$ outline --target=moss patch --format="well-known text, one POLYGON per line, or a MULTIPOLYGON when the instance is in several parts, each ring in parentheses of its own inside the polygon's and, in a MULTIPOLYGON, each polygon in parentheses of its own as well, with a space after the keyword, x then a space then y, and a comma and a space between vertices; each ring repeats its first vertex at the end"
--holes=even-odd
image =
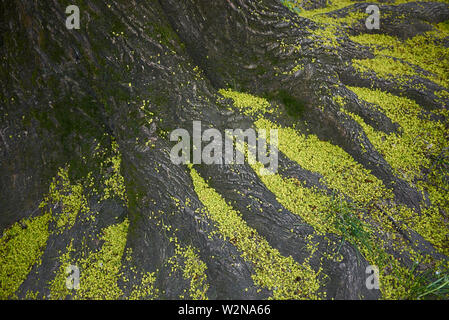
POLYGON ((228 205, 222 197, 211 188, 207 184, 199 175, 192 167, 191 173, 196 193, 207 209, 207 215, 213 220, 217 222, 219 231, 225 238, 236 246, 242 253, 242 257, 253 264, 255 273, 252 277, 256 285, 272 290, 274 299, 319 299, 321 296, 318 292, 320 285, 318 278, 318 274, 312 270, 307 260, 301 265, 295 262, 292 257, 283 257, 278 250, 272 248, 264 238, 258 235, 257 231, 247 226, 238 212, 228 205))
MULTIPOLYGON (((58 214, 52 214, 52 219, 56 221, 56 226, 60 234, 65 230, 71 228, 75 223, 77 216, 80 212, 86 214, 89 212, 87 201, 83 193, 83 187, 81 183, 72 184, 68 175, 68 168, 60 168, 57 175, 53 180, 49 188, 49 192, 40 206, 42 208, 50 204, 60 204, 62 208, 61 212, 58 214)), ((48 210, 52 210, 50 205, 48 210)))
POLYGON ((198 254, 192 246, 183 247, 176 243, 175 256, 170 259, 169 262, 172 266, 171 272, 175 272, 176 270, 181 269, 183 273, 184 278, 190 280, 190 286, 189 291, 184 293, 180 298, 182 299, 189 298, 193 300, 207 300, 207 291, 209 286, 205 272, 207 268, 206 264, 199 258, 198 254))
POLYGON ((356 36, 352 36, 351 40, 373 48, 376 55, 375 59, 353 60, 354 65, 362 72, 373 70, 380 76, 386 78, 390 78, 393 76, 411 76, 419 74, 414 68, 407 64, 391 58, 397 58, 428 71, 432 74, 428 75, 421 75, 438 84, 447 88, 449 87, 449 74, 446 69, 449 64, 449 48, 444 47, 444 45, 438 41, 438 37, 449 36, 449 33, 432 31, 427 33, 413 37, 404 41, 392 36, 380 34, 364 34, 356 36))
MULTIPOLYGON (((322 175, 322 183, 331 188, 336 196, 333 198, 314 188, 308 188, 295 179, 284 178, 277 174, 271 175, 260 175, 261 164, 248 158, 248 162, 262 181, 275 195, 278 201, 293 213, 297 214, 319 234, 336 233, 356 246, 360 252, 370 263, 379 267, 382 296, 386 299, 413 298, 418 279, 416 273, 405 266, 391 254, 391 249, 397 253, 404 254, 421 263, 436 263, 429 258, 414 250, 402 237, 387 215, 406 228, 411 228, 433 244, 443 253, 447 253, 447 233, 448 227, 437 208, 445 208, 442 192, 435 187, 430 194, 431 202, 438 201, 431 208, 423 209, 423 214, 419 215, 411 209, 394 204, 393 194, 383 183, 339 147, 318 139, 315 135, 301 133, 293 127, 282 127, 266 119, 257 112, 260 108, 256 103, 265 101, 257 99, 248 99, 244 99, 253 103, 245 106, 249 114, 258 114, 255 123, 256 127, 267 130, 278 129, 278 147, 281 152, 304 168, 322 175), (339 197, 343 194, 349 196, 354 202, 350 204, 339 197)), ((421 113, 421 108, 407 99, 359 88, 351 88, 369 102, 379 104, 386 114, 403 128, 403 133, 395 138, 398 144, 417 144, 416 135, 422 135, 428 144, 429 139, 435 143, 434 156, 447 142, 444 138, 444 126, 421 113)), ((418 147, 403 154, 411 156, 409 160, 398 157, 402 153, 396 153, 396 158, 386 159, 397 168, 411 166, 408 170, 410 174, 409 181, 420 174, 415 173, 416 164, 412 163, 413 151, 423 149, 418 147)), ((388 140, 374 138, 379 148, 389 152, 388 140), (387 143, 383 147, 379 143, 387 143)), ((361 123, 368 135, 376 134, 373 129, 361 123)), ((234 92, 232 98, 241 103, 239 93, 234 92)), ((338 254, 330 250, 331 259, 338 259, 338 254)), ((426 185, 430 191, 432 186, 426 185)), ((239 151, 246 153, 244 148, 239 151)))
POLYGON ((0 299, 6 299, 14 297, 14 294, 31 270, 32 266, 38 262, 43 252, 47 240, 49 236, 48 225, 51 215, 47 213, 36 218, 24 219, 16 223, 10 228, 5 231, 0 241, 0 278, 1 282, 0 289, 0 299))
POLYGON ((408 98, 396 96, 379 90, 373 90, 366 88, 348 87, 354 92, 363 100, 379 105, 385 114, 394 122, 398 123, 402 129, 400 134, 393 133, 387 134, 375 130, 367 124, 359 117, 346 111, 344 111, 352 116, 363 128, 369 139, 385 158, 391 166, 395 169, 397 176, 410 182, 420 176, 422 167, 430 168, 430 156, 439 154, 444 148, 449 147, 445 123, 438 121, 434 121, 430 119, 431 114, 424 114, 422 108, 416 103, 408 98))
POLYGON ((71 246, 68 247, 66 252, 60 257, 61 266, 54 279, 50 284, 52 299, 60 299, 73 294, 73 299, 101 299, 112 300, 120 298, 123 294, 122 290, 118 286, 117 282, 123 276, 120 271, 122 258, 126 242, 126 237, 129 223, 127 219, 124 222, 107 227, 103 230, 101 240, 104 243, 99 251, 91 253, 78 259, 71 258, 73 250, 71 246), (72 292, 66 288, 66 281, 67 275, 65 272, 68 265, 75 265, 80 269, 79 289, 72 292))

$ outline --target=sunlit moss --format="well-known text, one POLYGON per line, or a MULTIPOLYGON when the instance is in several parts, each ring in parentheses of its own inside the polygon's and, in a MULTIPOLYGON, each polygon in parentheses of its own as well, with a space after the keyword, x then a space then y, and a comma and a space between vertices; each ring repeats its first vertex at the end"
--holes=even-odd
POLYGON ((445 100, 449 100, 449 91, 445 90, 437 90, 439 91, 435 91, 434 93, 439 99, 437 100, 443 101, 443 99, 445 100))
MULTIPOLYGON (((409 3, 413 2, 417 2, 418 1, 412 0, 389 0, 388 3, 396 4, 409 3)), ((419 2, 436 2, 449 3, 449 1, 447 0, 420 0, 419 2)))
MULTIPOLYGON (((432 204, 431 208, 423 208, 423 214, 419 215, 407 208, 390 211, 391 215, 397 219, 406 223, 411 228, 420 234, 440 251, 447 254, 449 250, 448 242, 448 231, 449 225, 443 212, 449 212, 449 192, 443 177, 444 173, 439 172, 433 174, 436 165, 435 161, 444 149, 449 148, 447 137, 446 123, 430 120, 429 115, 422 114, 422 108, 413 101, 403 97, 399 97, 377 90, 372 90, 365 88, 350 88, 362 99, 380 106, 389 118, 401 125, 401 135, 393 134, 387 135, 382 132, 378 132, 363 122, 363 120, 354 115, 353 116, 362 126, 375 147, 382 153, 395 170, 398 176, 415 184, 421 191, 426 191, 432 204), (425 174, 423 169, 430 170, 430 174, 425 174)), ((439 111, 435 113, 445 113, 439 111)))
POLYGON ((354 64, 360 71, 365 72, 369 70, 374 70, 379 76, 384 77, 399 76, 406 75, 410 76, 418 74, 414 68, 404 63, 394 60, 390 57, 400 58, 404 61, 417 66, 432 73, 431 75, 421 75, 445 87, 449 87, 449 74, 446 69, 449 64, 449 49, 435 39, 433 35, 436 31, 418 35, 406 40, 400 40, 399 38, 382 34, 363 34, 356 36, 352 36, 350 40, 372 47, 376 56, 374 59, 354 60, 354 64))
MULTIPOLYGON (((259 177, 269 190, 275 194, 278 201, 287 209, 291 212, 300 216, 305 222, 313 227, 318 234, 324 235, 330 233, 334 233, 357 246, 363 246, 371 248, 371 237, 367 229, 365 224, 361 221, 360 212, 337 195, 329 196, 315 188, 308 188, 294 178, 284 178, 278 174, 264 175, 259 175, 259 177)), ((251 165, 256 173, 260 172, 259 170, 262 165, 260 162, 253 161, 251 165)))
POLYGON ((30 290, 26 292, 25 299, 28 300, 37 300, 39 295, 39 292, 37 291, 33 292, 35 291, 30 290))
POLYGON ((385 56, 377 56, 372 59, 356 59, 352 60, 354 66, 359 72, 363 73, 367 73, 373 71, 381 78, 390 79, 395 79, 399 81, 399 79, 396 79, 404 76, 411 77, 419 74, 413 67, 401 61, 385 56))
MULTIPOLYGON (((405 279, 412 281, 413 275, 389 254, 385 251, 386 245, 382 239, 376 239, 372 228, 362 220, 364 208, 357 208, 357 204, 350 204, 338 197, 329 197, 313 188, 307 188, 295 179, 286 179, 277 174, 272 175, 259 175, 259 177, 269 190, 275 194, 278 201, 293 213, 300 215, 306 223, 314 227, 317 234, 326 235, 330 233, 334 233, 340 236, 341 240, 339 245, 332 241, 327 252, 321 252, 322 256, 335 261, 342 259, 339 250, 344 241, 348 241, 357 248, 362 255, 372 264, 378 266, 380 270, 381 293, 385 299, 395 299, 407 297, 410 291, 410 284, 399 279, 405 279)), ((390 233, 394 240, 394 229, 379 212, 372 211, 370 218, 376 227, 378 233, 390 233)), ((249 161, 257 174, 262 164, 255 161, 249 161)), ((312 245, 311 251, 315 250, 312 245)))
MULTIPOLYGON (((259 129, 277 129, 279 133, 278 146, 279 150, 292 160, 296 162, 303 168, 322 175, 325 184, 336 190, 339 190, 350 196, 355 200, 361 203, 367 203, 375 199, 392 197, 391 191, 385 188, 382 182, 356 161, 340 147, 319 139, 314 135, 305 135, 290 127, 282 127, 262 117, 258 117, 255 124, 259 129)), ((267 108, 268 101, 262 98, 254 99, 256 98, 248 99, 249 94, 244 94, 234 91, 229 97, 233 99, 236 104, 243 105, 242 101, 246 101, 244 105, 250 114, 257 114, 259 110, 267 108)))
POLYGON ((155 298, 159 296, 159 290, 153 286, 156 280, 156 277, 154 272, 151 273, 148 273, 142 277, 140 284, 134 286, 129 297, 127 298, 130 300, 139 300, 144 298, 148 299, 149 298, 155 298))
POLYGON ((321 298, 318 292, 320 285, 317 275, 310 267, 307 261, 300 265, 294 261, 292 257, 283 257, 278 250, 272 248, 265 239, 258 235, 257 231, 247 226, 238 212, 228 205, 222 197, 211 188, 207 184, 192 167, 191 172, 195 190, 199 198, 207 208, 207 213, 210 218, 217 222, 220 233, 238 248, 242 251, 242 257, 252 263, 254 267, 255 273, 252 277, 255 283, 260 286, 272 290, 274 299, 312 299, 321 298))
POLYGON ((110 226, 104 229, 102 239, 104 242, 102 248, 97 252, 92 253, 85 258, 80 259, 78 262, 80 269, 80 288, 76 293, 75 299, 118 299, 123 293, 117 283, 121 275, 120 266, 126 243, 126 237, 129 223, 126 219, 124 222, 110 226))
POLYGON ((0 242, 0 299, 6 299, 14 297, 14 294, 28 275, 32 268, 39 260, 43 252, 43 250, 49 236, 48 225, 50 218, 50 214, 46 214, 34 218, 24 219, 16 223, 4 232, 0 242))
POLYGON ((279 129, 279 139, 278 147, 281 152, 305 169, 319 173, 323 176, 324 183, 334 189, 339 190, 350 196, 359 203, 365 204, 376 199, 391 197, 391 192, 384 187, 382 182, 356 161, 340 147, 325 141, 320 140, 314 135, 304 135, 292 128, 284 128, 277 125, 266 119, 261 119, 256 122, 257 127, 263 129, 279 129))
POLYGON ((368 14, 356 11, 350 12, 344 17, 336 17, 328 16, 327 13, 349 6, 355 3, 355 1, 345 0, 336 1, 328 2, 328 5, 323 8, 319 8, 311 10, 303 10, 298 14, 302 17, 310 19, 317 23, 320 26, 314 30, 308 30, 319 38, 315 41, 315 46, 334 47, 339 47, 339 34, 345 34, 345 25, 351 25, 361 19, 368 17, 368 14))
POLYGON ((120 172, 121 164, 121 157, 119 152, 117 143, 114 141, 112 144, 112 150, 115 154, 106 160, 106 163, 102 163, 102 167, 110 164, 112 168, 112 174, 103 181, 105 186, 103 190, 104 194, 102 198, 103 200, 115 196, 120 199, 127 203, 127 198, 126 191, 124 183, 124 179, 120 172))
MULTIPOLYGON (((258 128, 279 130, 278 147, 286 156, 308 170, 320 173, 323 177, 322 182, 336 192, 340 192, 351 197, 357 209, 350 214, 353 220, 361 222, 349 234, 354 233, 353 242, 370 264, 379 266, 382 296, 386 299, 400 299, 410 297, 415 278, 411 270, 405 267, 388 252, 392 247, 399 252, 405 252, 414 259, 421 260, 421 255, 413 250, 402 238, 396 227, 386 215, 387 214, 399 224, 405 223, 441 249, 447 228, 436 213, 418 215, 413 210, 400 206, 385 204, 393 200, 392 192, 384 186, 382 182, 373 175, 339 147, 320 140, 315 135, 303 135, 294 128, 282 127, 259 116, 255 123, 258 128), (368 232, 362 225, 368 225, 372 232, 368 232), (364 216, 368 211, 369 215, 364 216)), ((335 218, 344 213, 334 208, 334 201, 314 188, 307 188, 294 179, 286 179, 277 174, 272 175, 259 175, 260 179, 276 195, 276 199, 292 212, 298 214, 319 233, 323 234, 331 232, 343 236, 348 235, 346 224, 338 226, 335 218)), ((430 121, 424 116, 418 117, 419 106, 415 104, 407 105, 407 100, 393 102, 389 107, 390 109, 386 114, 405 127, 416 121, 430 121)), ((379 101, 367 100, 374 103, 389 102, 391 98, 375 94, 379 101)), ((258 175, 261 164, 247 159, 258 175)), ((442 128, 432 128, 440 133, 435 136, 441 138, 442 128)), ((336 97, 340 104, 344 107, 343 99, 336 97)), ((239 99, 238 93, 233 93, 233 99, 239 99)), ((253 107, 253 111, 258 110, 258 106, 246 106, 249 108, 253 107)), ((369 127, 365 127, 369 136, 374 132, 369 131, 369 127)), ((429 130, 426 124, 422 130, 429 130)), ((403 162, 396 160, 398 165, 403 162)), ((396 139, 402 139, 399 134, 396 139)))
POLYGON ((446 217, 440 211, 437 207, 434 206, 429 208, 424 208, 422 215, 417 215, 407 207, 401 207, 398 211, 395 216, 400 217, 400 219, 434 245, 436 249, 449 256, 449 248, 448 244, 449 238, 449 224, 446 217))
MULTIPOLYGON (((65 299, 70 296, 72 299, 83 300, 95 300, 99 299, 106 300, 113 300, 125 298, 133 300, 140 299, 152 299, 158 297, 160 291, 153 286, 156 279, 154 272, 143 274, 140 283, 131 288, 129 296, 125 297, 122 290, 118 285, 120 279, 126 287, 129 280, 121 271, 121 262, 125 252, 124 252, 129 221, 126 220, 121 223, 109 226, 103 229, 101 240, 103 244, 100 250, 88 253, 80 258, 75 258, 77 255, 71 243, 60 257, 60 267, 56 273, 54 278, 49 284, 51 293, 49 299, 65 299), (69 265, 78 267, 80 272, 79 289, 71 289, 67 288, 66 283, 68 275, 66 271, 69 265)), ((130 257, 132 250, 128 248, 126 257, 130 257)))
POLYGON ((404 97, 400 97, 378 90, 373 90, 366 88, 349 87, 351 90, 364 100, 379 105, 388 117, 394 122, 398 123, 402 129, 400 134, 393 133, 389 134, 375 130, 367 124, 358 116, 348 112, 362 127, 370 140, 376 148, 385 158, 394 169, 399 177, 411 182, 415 178, 421 175, 421 168, 430 166, 430 161, 429 156, 433 154, 437 154, 445 147, 449 146, 446 136, 446 131, 444 123, 430 120, 430 116, 422 114, 422 108, 412 100, 404 97))
POLYGON ((71 254, 73 251, 73 242, 71 242, 67 247, 65 252, 61 254, 59 258, 60 268, 55 272, 55 276, 49 283, 50 294, 47 298, 54 300, 59 300, 64 299, 71 294, 71 291, 68 287, 67 289, 66 280, 68 276, 66 273, 67 268, 71 265, 71 254))
MULTIPOLYGON (((446 21, 435 24, 435 26, 438 30, 440 32, 438 32, 441 36, 445 37, 449 36, 449 20, 446 20, 446 21)), ((448 3, 449 3, 449 0, 444 0, 448 3)))
POLYGON ((190 287, 188 293, 188 297, 186 295, 180 298, 188 298, 195 300, 207 300, 207 291, 209 287, 205 272, 207 268, 206 264, 200 259, 192 246, 182 247, 176 243, 175 256, 170 259, 169 262, 172 266, 172 272, 181 269, 183 273, 184 278, 190 280, 190 287))
POLYGON ((337 1, 329 1, 327 5, 323 8, 319 8, 311 10, 305 10, 301 11, 300 15, 307 18, 314 19, 318 19, 323 15, 326 13, 340 9, 351 5, 355 3, 357 1, 345 0, 339 0, 337 1))
POLYGON ((74 299, 119 299, 123 294, 117 283, 122 276, 120 268, 126 242, 126 237, 129 223, 126 219, 124 222, 107 227, 103 230, 101 240, 104 242, 100 250, 96 252, 92 252, 85 257, 75 259, 71 256, 72 246, 70 245, 67 250, 60 258, 61 266, 54 279, 50 284, 52 299, 64 299, 68 294, 72 295, 74 299), (71 291, 65 286, 67 276, 66 268, 70 265, 76 266, 80 269, 79 289, 71 291))
POLYGON ((60 168, 56 177, 55 177, 50 185, 48 194, 44 197, 44 201, 39 206, 43 207, 51 205, 60 204, 62 209, 59 215, 52 211, 52 217, 56 222, 58 232, 62 233, 64 230, 69 229, 73 226, 79 213, 88 213, 89 210, 86 199, 83 193, 83 186, 79 183, 72 184, 68 175, 68 168, 60 168))
POLYGON ((276 197, 279 202, 287 209, 293 213, 298 215, 308 224, 314 227, 315 231, 319 234, 336 231, 332 229, 333 219, 329 214, 330 198, 323 192, 315 188, 311 188, 305 187, 303 183, 294 178, 285 178, 278 174, 260 174, 263 165, 255 159, 255 157, 250 151, 248 154, 246 145, 237 145, 238 150, 247 156, 248 162, 261 180, 276 197))
POLYGON ((253 115, 269 113, 273 113, 273 109, 270 104, 266 99, 262 98, 249 94, 238 92, 228 89, 220 89, 219 92, 223 97, 232 99, 234 102, 234 106, 238 108, 243 113, 247 115, 253 115))

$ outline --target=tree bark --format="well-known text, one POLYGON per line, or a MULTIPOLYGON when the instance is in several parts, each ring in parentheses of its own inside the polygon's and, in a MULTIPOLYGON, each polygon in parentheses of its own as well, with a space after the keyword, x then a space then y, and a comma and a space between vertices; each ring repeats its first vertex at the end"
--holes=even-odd
MULTIPOLYGON (((332 97, 345 98, 347 110, 359 116, 377 130, 387 133, 400 133, 400 128, 379 107, 362 100, 346 87, 356 84, 403 95, 428 106, 429 111, 447 108, 448 100, 438 100, 432 93, 442 88, 428 79, 419 79, 424 85, 418 89, 372 76, 368 79, 360 77, 354 70, 350 60, 374 57, 371 49, 355 43, 342 33, 339 47, 329 50, 315 44, 322 40, 314 31, 320 27, 314 21, 297 15, 277 1, 259 0, 114 1, 102 2, 86 0, 80 3, 81 30, 65 29, 65 1, 2 1, 1 54, 1 81, 0 208, 0 228, 5 231, 20 219, 39 216, 44 209, 59 214, 65 209, 61 203, 39 207, 59 169, 69 166, 70 181, 83 181, 91 172, 95 187, 85 187, 90 215, 98 217, 92 223, 78 218, 70 230, 60 233, 50 224, 50 235, 41 257, 42 263, 34 266, 15 294, 23 299, 29 290, 38 291, 40 299, 51 295, 50 283, 61 264, 59 258, 71 242, 75 258, 98 250, 104 228, 129 218, 125 252, 131 248, 130 258, 122 257, 120 286, 124 298, 131 296, 132 286, 141 284, 144 273, 156 272, 155 286, 160 292, 157 298, 187 298, 191 284, 182 272, 174 270, 169 258, 176 256, 177 245, 196 248, 199 258, 207 266, 208 298, 213 299, 263 299, 273 295, 273 288, 257 286, 253 277, 257 268, 230 239, 220 235, 216 221, 201 212, 207 210, 195 190, 189 167, 172 164, 169 154, 174 143, 169 140, 169 131, 184 127, 192 136, 192 120, 201 121, 203 128, 253 127, 255 117, 228 111, 217 99, 218 89, 227 88, 267 97, 282 110, 287 107, 279 97, 282 92, 305 107, 300 115, 274 119, 282 126, 294 125, 322 140, 338 146, 392 190, 395 204, 405 205, 419 216, 427 196, 393 173, 392 167, 372 144, 361 125, 340 110, 341 106, 332 97), (117 142, 121 158, 121 171, 126 189, 126 198, 103 199, 94 191, 106 175, 102 163, 112 155, 111 141, 117 142), (93 156, 97 149, 104 151, 100 158, 93 156)), ((297 264, 308 263, 321 281, 320 291, 335 299, 380 298, 380 292, 365 287, 367 261, 352 243, 334 234, 319 234, 299 216, 282 205, 249 164, 239 165, 193 165, 194 169, 240 214, 245 223, 284 257, 291 256, 297 264), (304 248, 311 242, 318 248, 312 254, 304 248), (337 245, 341 260, 331 257, 336 248, 330 241, 337 245)), ((416 30, 428 22, 440 22, 449 18, 449 6, 441 2, 380 7, 395 13, 407 11, 416 30)), ((306 170, 280 152, 279 171, 281 176, 295 179, 328 195, 336 191, 325 184, 318 173, 306 170)), ((399 222, 396 226, 412 247, 439 260, 447 259, 419 234, 399 222)), ((410 37, 402 32, 408 27, 391 22, 382 32, 410 37)), ((352 10, 364 11, 367 3, 360 3, 334 13, 343 17, 352 10)), ((325 7, 325 1, 307 1, 305 9, 325 7)), ((395 257, 405 257, 393 246, 389 249, 395 257)), ((343 195, 348 203, 355 202, 349 195, 343 195)), ((363 210, 369 219, 370 207, 363 210)))

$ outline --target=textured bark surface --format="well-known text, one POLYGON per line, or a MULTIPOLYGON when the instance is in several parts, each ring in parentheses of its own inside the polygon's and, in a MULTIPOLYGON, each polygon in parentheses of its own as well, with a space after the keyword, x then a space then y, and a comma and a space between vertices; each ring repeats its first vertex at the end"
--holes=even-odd
MULTIPOLYGON (((184 298, 243 299, 288 298, 367 299, 412 297, 416 272, 447 268, 449 247, 448 213, 447 144, 449 95, 443 81, 434 81, 425 65, 414 65, 416 73, 403 81, 400 77, 383 77, 377 71, 360 72, 353 60, 373 59, 377 54, 374 47, 358 43, 351 37, 363 34, 385 34, 404 41, 431 31, 449 19, 448 2, 377 3, 382 14, 381 30, 365 30, 366 3, 356 1, 317 16, 344 22, 335 28, 291 10, 277 0, 211 0, 80 1, 81 29, 66 30, 66 1, 33 1, 17 0, 1 2, 0 204, 2 278, 19 271, 24 274, 14 285, 2 284, 1 298, 138 298, 175 299, 184 298), (354 182, 359 169, 369 171, 357 187, 369 194, 374 181, 392 195, 361 202, 350 180, 340 189, 323 173, 297 161, 280 147, 278 176, 329 200, 328 213, 337 219, 342 212, 329 205, 335 197, 356 210, 355 215, 372 229, 370 244, 365 247, 352 228, 351 238, 334 230, 339 227, 323 225, 325 232, 295 211, 251 165, 175 165, 170 161, 170 131, 183 127, 192 134, 192 120, 201 121, 203 128, 255 128, 260 115, 283 128, 294 128, 299 135, 312 136, 333 146, 353 160, 354 182), (355 114, 378 133, 401 136, 403 129, 382 107, 355 94, 351 87, 376 89, 412 100, 446 132, 443 141, 428 154, 429 162, 412 180, 398 173, 359 121, 348 113, 355 114), (25 233, 28 221, 50 213, 44 245, 39 248, 36 261, 23 263, 25 271, 8 270, 9 243, 15 234, 7 232, 19 222, 25 233), (199 193, 192 169, 238 213, 249 234, 235 226, 235 239, 213 216, 199 193), (241 113, 237 102, 218 93, 223 87, 268 99, 275 113, 268 114, 241 113), (283 259, 291 256, 294 265, 311 271, 310 279, 295 277, 283 288, 276 277, 294 272, 287 266, 278 268, 272 257, 251 257, 252 252, 259 254, 264 242, 283 259), (385 288, 394 288, 396 280, 404 291, 370 290, 366 287, 366 267, 382 260, 381 275, 386 277, 385 288), (121 240, 107 238, 109 226, 125 225, 123 246, 117 251, 119 263, 106 270, 92 266, 109 264, 115 259, 102 254, 121 240), (81 265, 81 291, 64 289, 59 278, 67 264, 81 265), (444 199, 437 203, 418 183, 420 178, 431 193, 435 173, 438 195, 444 199), (431 239, 433 224, 448 230, 444 238, 431 239), (316 276, 320 288, 307 290, 308 281, 316 276), (82 197, 75 190, 63 184, 82 185, 82 197), (327 46, 329 34, 339 44, 327 46), (145 278, 148 274, 155 276, 148 286, 145 278), (411 219, 401 215, 403 211, 412 212, 411 219), (354 13, 360 14, 356 19, 344 20, 354 13), (67 179, 60 172, 67 167, 67 179), (291 102, 299 108, 289 110, 291 102), (82 288, 86 280, 92 287, 82 288), (110 289, 110 280, 118 289, 110 289)), ((327 1, 304 1, 300 12, 329 7, 327 1)), ((448 35, 437 44, 448 49, 448 35)), ((306 209, 314 216, 314 203, 306 209)))

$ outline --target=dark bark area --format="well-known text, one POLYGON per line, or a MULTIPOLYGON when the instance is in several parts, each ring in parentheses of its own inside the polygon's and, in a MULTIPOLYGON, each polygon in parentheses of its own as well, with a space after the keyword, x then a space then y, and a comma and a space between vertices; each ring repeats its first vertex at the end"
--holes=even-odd
MULTIPOLYGON (((448 108, 432 93, 444 87, 419 77, 420 89, 375 77, 361 78, 347 61, 374 56, 369 48, 354 43, 345 34, 338 49, 326 50, 315 45, 320 39, 313 31, 320 27, 315 22, 297 15, 277 1, 210 0, 110 1, 106 3, 88 0, 80 2, 82 29, 69 31, 65 27, 65 1, 14 1, 1 1, 0 128, 0 229, 5 230, 21 219, 41 215, 39 206, 59 168, 69 165, 70 180, 77 181, 92 171, 95 184, 103 180, 102 161, 112 154, 111 140, 118 144, 127 199, 89 197, 89 214, 97 217, 94 222, 77 219, 71 229, 57 234, 55 222, 49 224, 50 235, 39 264, 35 264, 16 294, 23 299, 29 290, 39 291, 39 298, 49 297, 51 280, 61 264, 58 259, 71 242, 77 258, 99 249, 104 227, 129 219, 125 250, 132 249, 131 259, 122 258, 121 271, 131 280, 118 282, 124 298, 130 296, 132 286, 141 283, 143 273, 156 272, 155 287, 160 290, 159 299, 177 299, 189 289, 190 283, 180 271, 173 272, 169 261, 176 253, 175 236, 180 246, 194 246, 205 265, 209 288, 206 295, 211 299, 266 299, 273 291, 254 284, 255 265, 243 257, 239 248, 219 234, 217 223, 210 217, 200 213, 207 209, 196 194, 188 166, 173 165, 169 155, 172 146, 167 133, 176 128, 186 128, 192 135, 192 120, 200 120, 204 128, 252 127, 256 118, 227 110, 217 99, 219 89, 228 87, 260 96, 277 97, 283 91, 305 107, 299 117, 272 118, 283 126, 294 124, 323 140, 339 146, 393 191, 395 203, 407 205, 419 216, 427 196, 394 174, 391 166, 374 146, 361 126, 342 111, 332 97, 341 96, 347 100, 346 108, 377 130, 386 133, 400 133, 400 127, 377 106, 358 98, 346 85, 368 86, 408 97, 432 110, 448 108), (97 147, 106 151, 101 159, 92 156, 97 147), (298 64, 305 67, 289 74, 298 64), (196 66, 203 70, 200 78, 196 66)), ((249 165, 236 166, 194 165, 195 170, 241 215, 243 220, 284 257, 291 256, 298 265, 307 260, 315 273, 322 267, 320 291, 335 299, 380 298, 379 290, 368 290, 365 285, 367 261, 354 244, 334 234, 320 235, 299 216, 281 204, 249 165), (311 257, 306 245, 313 242, 317 249, 311 257), (331 256, 337 247, 343 258, 338 261, 331 256)), ((394 14, 382 32, 406 38, 426 30, 427 22, 439 22, 449 19, 449 5, 441 3, 428 3, 423 7, 408 3, 380 8, 394 14), (411 23, 395 24, 394 15, 404 11, 411 23)), ((280 152, 279 175, 296 179, 329 195, 335 192, 320 179, 320 174, 307 170, 280 152)), ((438 260, 447 259, 420 235, 403 224, 397 224, 410 246, 438 260)), ((331 14, 343 17, 352 10, 364 10, 367 4, 359 3, 331 14)), ((307 9, 325 7, 326 1, 309 1, 303 6, 307 9)), ((392 246, 391 253, 409 263, 411 258, 392 246)), ((59 214, 65 209, 61 203, 43 208, 59 214)), ((274 98, 279 108, 285 108, 282 102, 274 98)), ((350 32, 359 33, 356 24, 350 32)), ((343 195, 348 202, 354 202, 348 195, 343 195)))

